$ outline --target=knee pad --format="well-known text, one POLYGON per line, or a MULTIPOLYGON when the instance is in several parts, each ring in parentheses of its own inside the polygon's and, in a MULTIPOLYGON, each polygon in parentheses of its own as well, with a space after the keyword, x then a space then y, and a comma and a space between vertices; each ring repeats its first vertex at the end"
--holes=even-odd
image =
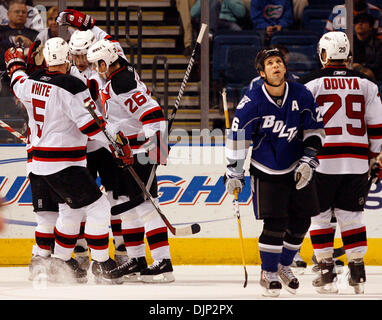
POLYGON ((311 230, 326 229, 332 228, 331 222, 332 216, 332 210, 330 209, 326 210, 328 211, 322 212, 318 215, 311 217, 311 230))
POLYGON ((362 221, 363 216, 363 212, 361 211, 356 211, 356 212, 339 209, 335 208, 335 213, 337 220, 339 227, 340 225, 341 232, 342 232, 353 229, 357 229, 363 227, 364 227, 364 223, 362 221))
POLYGON ((102 234, 109 231, 108 230, 110 222, 110 204, 106 198, 103 194, 98 200, 91 204, 82 208, 86 214, 85 234, 88 234, 90 229, 92 234, 102 234))
MULTIPOLYGON (((156 213, 156 209, 150 200, 147 200, 135 208, 136 212, 145 224, 146 223, 150 221, 159 217, 160 218, 157 212, 156 213)), ((158 200, 156 199, 152 199, 157 203, 158 203, 158 200)))
POLYGON ((286 218, 271 218, 273 219, 266 218, 268 219, 264 219, 264 223, 263 230, 259 238, 259 242, 264 244, 282 246, 286 231, 288 219, 286 218))
POLYGON ((37 223, 36 231, 44 233, 53 233, 54 227, 55 227, 58 216, 58 212, 52 211, 38 211, 40 212, 35 212, 36 223, 37 223))

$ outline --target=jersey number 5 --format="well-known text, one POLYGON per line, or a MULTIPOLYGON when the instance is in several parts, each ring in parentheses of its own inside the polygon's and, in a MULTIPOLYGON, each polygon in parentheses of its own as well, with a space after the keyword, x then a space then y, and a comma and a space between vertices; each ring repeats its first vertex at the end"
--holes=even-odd
MULTIPOLYGON (((360 126, 355 127, 349 123, 345 123, 347 132, 352 135, 358 136, 362 136, 366 134, 366 128, 364 120, 365 110, 365 100, 363 95, 348 94, 344 99, 345 104, 346 115, 347 119, 352 119, 359 120, 360 126), (358 107, 358 110, 354 110, 355 103, 358 107)), ((335 124, 340 124, 344 123, 344 119, 334 118, 336 113, 339 111, 343 104, 341 96, 337 94, 328 94, 324 95, 320 95, 315 99, 320 107, 324 106, 325 103, 331 103, 331 104, 325 113, 323 119, 325 127, 325 131, 326 135, 339 135, 343 134, 343 126, 336 126, 328 127, 327 124, 332 118, 335 120, 335 124)))
POLYGON ((40 100, 36 99, 32 99, 33 111, 33 116, 35 121, 37 122, 41 122, 41 125, 37 123, 36 125, 37 127, 37 136, 40 138, 42 134, 42 129, 44 121, 44 115, 42 114, 37 113, 37 108, 46 110, 45 109, 45 101, 40 100))

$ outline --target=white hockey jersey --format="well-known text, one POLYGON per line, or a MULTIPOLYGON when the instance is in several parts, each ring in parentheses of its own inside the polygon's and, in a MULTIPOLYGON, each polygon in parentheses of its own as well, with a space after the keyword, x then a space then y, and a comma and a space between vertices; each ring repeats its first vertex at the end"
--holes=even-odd
MULTIPOLYGON (((76 66, 72 66, 70 70, 70 74, 80 79, 89 89, 93 87, 90 81, 95 81, 97 84, 97 92, 93 93, 91 89, 92 98, 95 102, 97 109, 101 114, 103 116, 105 116, 102 111, 102 104, 98 90, 104 86, 105 80, 102 79, 96 71, 89 68, 81 72, 76 66)), ((92 152, 97 150, 103 147, 109 147, 96 140, 89 138, 87 149, 87 152, 92 152)))
POLYGON ((318 155, 320 164, 316 171, 327 174, 361 174, 367 172, 369 168, 368 162, 369 154, 379 154, 382 148, 382 105, 377 86, 360 73, 341 67, 327 67, 300 79, 312 93, 318 103, 323 120, 326 136, 323 147, 318 155))
MULTIPOLYGON (((21 100, 28 112, 30 132, 30 138, 31 147, 28 153, 28 159, 33 162, 29 169, 34 173, 40 175, 47 175, 55 173, 71 166, 86 166, 86 149, 88 137, 99 140, 103 143, 108 143, 107 139, 88 111, 83 107, 86 102, 94 103, 87 88, 82 81, 70 75, 55 72, 51 73, 45 70, 38 70, 29 77, 22 71, 16 71, 12 77, 12 85, 15 96, 21 100)), ((95 110, 102 122, 107 126, 99 112, 95 110)), ((112 128, 107 129, 114 135, 112 128)))
POLYGON ((113 126, 115 132, 122 131, 125 136, 129 139, 130 145, 134 153, 140 152, 146 150, 140 148, 147 140, 150 137, 154 136, 156 132, 161 131, 164 136, 167 130, 165 121, 162 110, 157 101, 153 99, 150 92, 144 83, 140 81, 138 74, 130 64, 128 63, 110 75, 104 87, 100 92, 103 106, 107 121, 113 126))

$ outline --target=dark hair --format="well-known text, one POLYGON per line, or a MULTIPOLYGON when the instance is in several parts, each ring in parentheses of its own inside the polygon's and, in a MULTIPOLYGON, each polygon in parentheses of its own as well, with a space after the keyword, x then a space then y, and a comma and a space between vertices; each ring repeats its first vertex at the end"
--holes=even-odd
POLYGON ((368 22, 371 27, 373 27, 375 19, 374 18, 372 15, 365 13, 360 13, 354 17, 354 24, 356 24, 360 22, 368 22))
POLYGON ((264 61, 268 58, 272 56, 277 56, 281 58, 286 68, 286 65, 284 57, 284 56, 281 51, 277 48, 267 48, 258 52, 258 53, 255 60, 255 66, 256 70, 260 73, 260 71, 264 71, 264 61))

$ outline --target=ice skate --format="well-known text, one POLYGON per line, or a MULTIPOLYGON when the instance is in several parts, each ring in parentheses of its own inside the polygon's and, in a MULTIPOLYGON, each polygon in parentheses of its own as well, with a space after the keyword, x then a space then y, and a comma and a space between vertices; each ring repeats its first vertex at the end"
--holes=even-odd
POLYGON ((70 283, 74 282, 81 283, 87 283, 87 271, 80 267, 78 261, 72 258, 66 261, 53 256, 49 261, 48 281, 63 283, 69 282, 70 283))
POLYGON ((261 272, 260 284, 263 288, 264 290, 263 295, 266 296, 273 297, 277 297, 280 295, 280 291, 282 287, 282 285, 280 281, 279 282, 278 273, 276 272, 270 272, 263 270, 261 272))
POLYGON ((127 262, 129 261, 129 256, 128 258, 127 253, 124 245, 121 245, 117 248, 116 249, 114 255, 114 259, 117 264, 117 266, 121 266, 127 262))
POLYGON ((278 274, 286 290, 293 294, 296 294, 296 291, 299 287, 299 283, 298 279, 294 275, 290 266, 286 266, 279 264, 278 270, 278 274))
POLYGON ((76 246, 74 249, 74 259, 77 260, 78 263, 81 269, 88 270, 90 266, 90 262, 89 253, 88 249, 81 246, 76 246))
POLYGON ((296 254, 292 263, 291 266, 297 274, 303 274, 306 268, 307 268, 307 264, 301 257, 298 250, 298 252, 296 254))
POLYGON ((319 293, 338 293, 338 289, 336 283, 337 279, 337 275, 335 271, 335 267, 333 259, 325 259, 318 263, 318 265, 320 270, 320 274, 319 275, 312 283, 313 286, 316 287, 316 291, 319 293))
POLYGON ((141 271, 141 279, 143 282, 154 283, 160 283, 160 282, 164 283, 171 282, 175 281, 175 278, 173 274, 173 269, 172 264, 170 259, 162 259, 164 260, 160 260, 154 261, 154 263, 145 269, 141 271))
POLYGON ((94 261, 93 260, 91 265, 92 272, 95 278, 95 282, 98 284, 122 284, 123 282, 123 274, 118 268, 116 263, 113 259, 109 258, 109 259, 103 262, 94 261))
POLYGON ((356 259, 351 261, 350 261, 348 265, 349 269, 349 277, 348 279, 349 285, 353 287, 355 293, 358 294, 363 294, 364 292, 364 284, 366 281, 365 267, 364 264, 363 259, 356 259))
POLYGON ((121 265, 119 267, 123 275, 125 281, 132 282, 142 281, 141 280, 141 272, 147 268, 147 264, 146 259, 145 257, 139 257, 137 258, 129 258, 128 261, 121 265))
POLYGON ((42 276, 47 277, 49 261, 50 257, 45 257, 41 256, 33 255, 29 266, 29 270, 30 274, 28 279, 32 281, 42 276))

